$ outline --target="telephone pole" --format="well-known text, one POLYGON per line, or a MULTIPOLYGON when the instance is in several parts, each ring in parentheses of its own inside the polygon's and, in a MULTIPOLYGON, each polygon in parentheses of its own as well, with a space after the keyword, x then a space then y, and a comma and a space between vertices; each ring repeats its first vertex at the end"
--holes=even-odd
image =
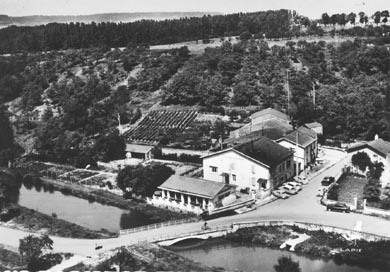
POLYGON ((287 105, 287 109, 288 115, 290 118, 290 97, 289 82, 289 70, 286 70, 286 82, 287 98, 288 100, 287 105))

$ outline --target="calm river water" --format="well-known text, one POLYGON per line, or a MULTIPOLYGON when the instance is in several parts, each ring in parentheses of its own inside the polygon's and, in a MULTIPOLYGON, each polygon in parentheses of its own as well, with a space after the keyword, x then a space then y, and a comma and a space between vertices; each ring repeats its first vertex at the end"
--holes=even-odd
POLYGON ((275 272, 273 266, 277 263, 277 259, 281 256, 286 256, 290 255, 294 261, 298 261, 303 272, 384 272, 376 269, 366 269, 358 267, 345 265, 338 265, 332 260, 327 261, 320 259, 314 259, 297 255, 291 252, 284 251, 261 247, 241 245, 235 245, 224 241, 217 244, 208 244, 207 242, 199 247, 192 248, 184 247, 175 247, 175 251, 179 254, 190 259, 194 260, 209 266, 222 267, 229 271, 247 271, 270 272, 275 272))
POLYGON ((36 210, 45 214, 52 215, 52 213, 56 213, 58 218, 68 221, 93 230, 99 230, 103 228, 112 231, 118 231, 121 229, 131 228, 145 225, 153 222, 140 212, 129 211, 118 208, 97 203, 90 203, 86 200, 68 195, 64 195, 60 192, 56 191, 52 192, 44 191, 42 187, 39 191, 34 187, 27 189, 23 184, 20 190, 19 204, 28 208, 36 210))

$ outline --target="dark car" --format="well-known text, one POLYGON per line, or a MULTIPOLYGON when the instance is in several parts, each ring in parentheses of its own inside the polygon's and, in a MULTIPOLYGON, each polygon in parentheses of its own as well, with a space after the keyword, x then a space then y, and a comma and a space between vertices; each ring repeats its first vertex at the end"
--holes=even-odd
POLYGON ((334 182, 335 180, 335 178, 331 176, 326 176, 326 178, 325 176, 321 182, 322 186, 327 186, 334 182))
POLYGON ((339 202, 332 204, 327 204, 327 211, 337 211, 345 213, 345 212, 349 213, 351 211, 349 206, 347 204, 339 202))

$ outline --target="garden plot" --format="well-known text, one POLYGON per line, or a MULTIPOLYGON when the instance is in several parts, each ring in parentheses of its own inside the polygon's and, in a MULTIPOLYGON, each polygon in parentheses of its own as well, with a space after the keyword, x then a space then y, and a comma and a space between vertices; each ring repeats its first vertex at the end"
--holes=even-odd
POLYGON ((75 183, 87 178, 98 174, 98 172, 89 171, 85 170, 78 169, 70 172, 67 172, 57 177, 59 178, 59 179, 68 181, 73 182, 75 183))
POLYGON ((338 198, 339 201, 347 203, 354 203, 354 198, 357 197, 359 202, 363 200, 363 195, 364 187, 367 183, 367 179, 366 178, 347 175, 339 181, 338 198))
POLYGON ((98 174, 84 179, 80 181, 80 184, 90 186, 100 186, 98 187, 106 186, 109 182, 115 189, 116 185, 115 181, 116 175, 112 174, 98 174))
POLYGON ((29 169, 30 172, 41 172, 48 169, 53 167, 53 165, 45 163, 39 162, 28 162, 26 163, 18 166, 24 168, 29 169))
POLYGON ((167 162, 160 160, 152 160, 147 162, 143 164, 146 165, 157 162, 165 165, 169 167, 173 170, 174 170, 176 175, 188 175, 202 167, 202 165, 192 164, 179 162, 175 162, 171 161, 167 162))
POLYGON ((62 175, 68 172, 70 172, 74 170, 76 168, 69 166, 63 166, 57 165, 59 166, 53 166, 45 170, 42 170, 40 173, 51 178, 57 178, 62 175))

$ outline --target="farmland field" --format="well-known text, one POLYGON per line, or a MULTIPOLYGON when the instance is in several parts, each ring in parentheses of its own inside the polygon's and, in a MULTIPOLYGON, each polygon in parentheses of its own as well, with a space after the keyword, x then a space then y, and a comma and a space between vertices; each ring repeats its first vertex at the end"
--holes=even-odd
POLYGON ((155 142, 159 142, 163 136, 164 137, 171 139, 176 136, 176 134, 180 133, 190 124, 194 121, 197 115, 197 111, 185 110, 187 111, 164 110, 156 110, 150 112, 134 129, 129 131, 126 135, 127 139, 132 141, 155 142))

